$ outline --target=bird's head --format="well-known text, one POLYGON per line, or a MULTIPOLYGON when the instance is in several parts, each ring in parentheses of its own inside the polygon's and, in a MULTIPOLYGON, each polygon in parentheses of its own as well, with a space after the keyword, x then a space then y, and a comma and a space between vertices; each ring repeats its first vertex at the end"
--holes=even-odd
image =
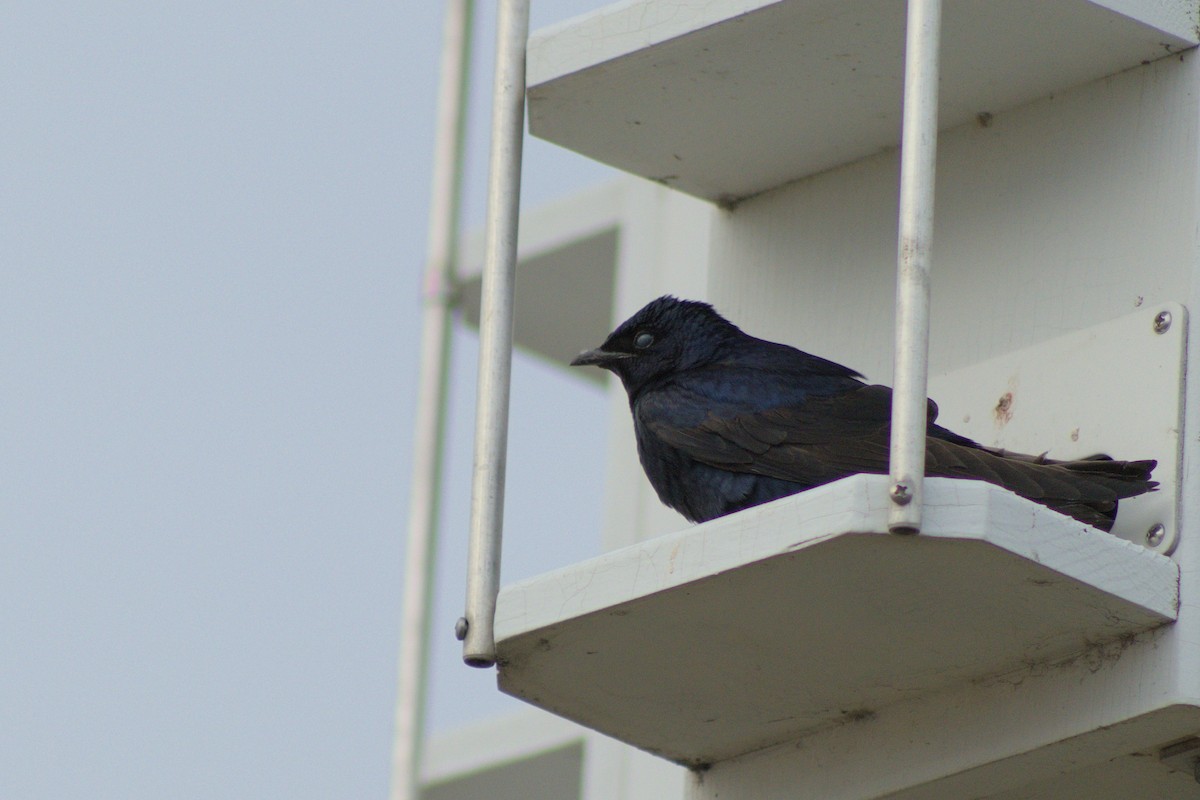
POLYGON ((571 362, 572 366, 594 365, 611 371, 620 377, 628 392, 632 393, 656 377, 704 365, 716 360, 723 344, 732 336, 740 335, 739 329, 722 317, 707 303, 683 300, 670 296, 663 296, 651 302, 615 329, 599 347, 583 352, 571 362))

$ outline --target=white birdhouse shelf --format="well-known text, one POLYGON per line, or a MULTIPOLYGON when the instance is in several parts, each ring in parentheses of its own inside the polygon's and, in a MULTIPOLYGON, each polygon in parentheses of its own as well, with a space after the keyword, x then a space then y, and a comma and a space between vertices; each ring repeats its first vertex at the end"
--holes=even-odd
MULTIPOLYGON (((536 33, 530 38, 527 79, 531 133, 611 165, 710 201, 735 201, 899 144, 906 4, 892 0, 719 0, 715 2, 661 2, 644 0, 616 4, 536 33)), ((943 14, 940 122, 945 129, 1004 110, 1196 46, 1196 4, 1147 0, 1003 0, 947 0, 943 14)))
POLYGON ((674 761, 696 766, 727 759, 839 723, 873 716, 886 707, 955 685, 1066 659, 1171 622, 1176 615, 1179 570, 1171 560, 981 482, 930 479, 924 532, 911 538, 886 533, 886 476, 859 476, 627 548, 505 589, 500 595, 497 622, 500 689, 536 705, 674 761))

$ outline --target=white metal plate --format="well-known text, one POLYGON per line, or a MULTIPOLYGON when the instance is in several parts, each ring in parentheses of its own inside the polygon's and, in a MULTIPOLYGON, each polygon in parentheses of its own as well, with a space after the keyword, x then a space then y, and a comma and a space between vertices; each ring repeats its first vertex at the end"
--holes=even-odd
POLYGON ((1069 459, 1104 453, 1118 459, 1158 459, 1153 476, 1161 485, 1156 492, 1121 502, 1114 535, 1147 546, 1147 534, 1157 523, 1164 526, 1164 536, 1152 549, 1168 555, 1178 542, 1177 501, 1183 366, 1187 321, 1186 310, 1179 304, 1165 303, 930 379, 930 396, 939 404, 939 424, 983 444, 1058 459, 1069 459), (1154 322, 1162 314, 1169 314, 1171 324, 1160 333, 1154 322))

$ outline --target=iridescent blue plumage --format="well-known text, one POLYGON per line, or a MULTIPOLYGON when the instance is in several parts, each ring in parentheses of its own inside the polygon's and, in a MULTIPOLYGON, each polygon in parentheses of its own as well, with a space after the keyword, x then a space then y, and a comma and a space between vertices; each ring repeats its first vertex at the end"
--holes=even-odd
MULTIPOLYGON (((653 301, 616 329, 599 348, 580 354, 573 365, 595 365, 613 371, 622 381, 629 397, 640 459, 647 476, 662 501, 692 521, 704 521, 855 474, 887 472, 891 393, 887 387, 867 385, 854 370, 788 346, 748 336, 706 304, 667 296, 653 301)), ((926 470, 928 475, 985 480, 1105 530, 1111 527, 1118 499, 1152 490, 1156 484, 1149 478, 1154 461, 1120 462, 1105 458, 1060 462, 985 448, 936 424, 936 405, 929 404, 926 470)))

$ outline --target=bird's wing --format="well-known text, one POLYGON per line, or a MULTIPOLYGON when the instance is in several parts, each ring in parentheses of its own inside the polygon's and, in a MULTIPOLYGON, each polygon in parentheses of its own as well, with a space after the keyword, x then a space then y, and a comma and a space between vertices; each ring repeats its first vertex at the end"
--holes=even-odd
MULTIPOLYGON (((681 398, 667 395, 651 398, 637 409, 643 424, 653 435, 697 461, 723 469, 769 476, 812 486, 857 473, 887 473, 890 443, 891 390, 884 386, 863 386, 829 396, 808 397, 797 403, 763 409, 738 411, 709 401, 707 416, 699 420, 681 420, 672 413, 681 398)), ((932 425, 938 410, 930 400, 927 417, 932 435, 926 440, 926 475, 976 479, 1002 486, 1033 500, 1050 504, 1071 502, 1109 505, 1119 497, 1136 493, 1117 472, 1127 468, 1124 462, 1056 462, 989 449, 932 425)), ((1131 462, 1131 466, 1145 477, 1147 462, 1131 462)))
MULTIPOLYGON (((887 469, 891 390, 882 386, 862 386, 836 395, 806 398, 802 402, 758 410, 737 411, 719 403, 678 396, 687 390, 657 394, 639 401, 637 413, 648 432, 697 461, 728 470, 755 473, 811 485, 858 472, 881 472, 887 469), (702 403, 713 409, 700 421, 681 420, 673 411, 681 406, 694 407, 702 403)), ((937 413, 931 403, 930 418, 937 413)))

